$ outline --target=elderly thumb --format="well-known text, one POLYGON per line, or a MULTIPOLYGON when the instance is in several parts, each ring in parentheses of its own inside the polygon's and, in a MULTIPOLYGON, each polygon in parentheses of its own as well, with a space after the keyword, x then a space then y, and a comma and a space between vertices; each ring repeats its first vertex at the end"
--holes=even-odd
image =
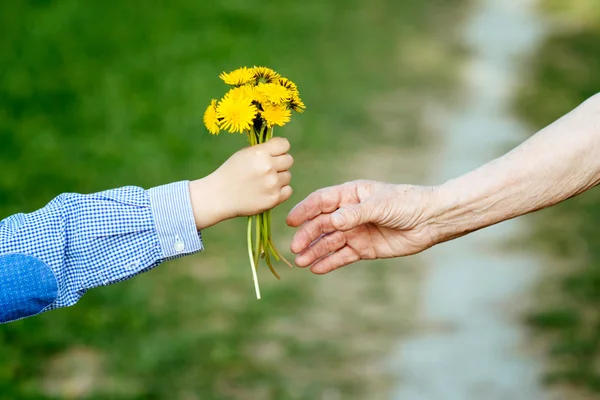
POLYGON ((332 214, 331 221, 334 228, 338 230, 345 231, 355 228, 360 225, 370 222, 372 211, 370 205, 365 203, 360 203, 340 208, 332 214))

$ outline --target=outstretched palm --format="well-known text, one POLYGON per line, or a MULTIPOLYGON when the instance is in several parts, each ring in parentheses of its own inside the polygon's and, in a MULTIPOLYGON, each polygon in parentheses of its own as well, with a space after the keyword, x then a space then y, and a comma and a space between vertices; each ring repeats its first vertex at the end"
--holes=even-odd
POLYGON ((296 264, 302 267, 311 266, 311 270, 315 273, 323 274, 362 259, 387 258, 415 254, 431 246, 431 239, 426 233, 423 215, 425 189, 420 187, 395 185, 370 181, 356 181, 320 190, 310 195, 290 212, 287 221, 290 226, 300 227, 293 240, 291 247, 292 251, 297 254, 296 264), (342 216, 342 222, 334 217, 342 216))

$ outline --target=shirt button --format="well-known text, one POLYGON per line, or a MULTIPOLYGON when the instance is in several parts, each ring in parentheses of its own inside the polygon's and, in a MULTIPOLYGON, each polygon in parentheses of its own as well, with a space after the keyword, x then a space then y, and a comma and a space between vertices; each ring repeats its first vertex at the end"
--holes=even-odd
POLYGON ((183 252, 185 248, 185 244, 181 241, 177 241, 174 245, 174 250, 178 253, 179 253, 183 252))

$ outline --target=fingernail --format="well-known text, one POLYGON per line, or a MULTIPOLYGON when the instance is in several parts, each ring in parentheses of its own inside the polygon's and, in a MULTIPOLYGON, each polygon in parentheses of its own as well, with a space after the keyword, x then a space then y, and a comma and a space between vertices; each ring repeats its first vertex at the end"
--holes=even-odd
POLYGON ((341 212, 337 211, 332 215, 332 216, 334 224, 337 226, 343 226, 345 223, 345 219, 341 212))

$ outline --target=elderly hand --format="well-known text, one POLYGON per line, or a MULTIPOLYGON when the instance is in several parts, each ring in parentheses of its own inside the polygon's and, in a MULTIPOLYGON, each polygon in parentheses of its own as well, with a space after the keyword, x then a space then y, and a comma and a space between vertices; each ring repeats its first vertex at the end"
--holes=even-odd
POLYGON ((296 263, 302 267, 310 266, 313 273, 322 274, 359 260, 403 256, 418 253, 436 244, 456 238, 485 227, 551 206, 600 185, 600 94, 597 94, 505 155, 463 175, 434 188, 390 184, 368 181, 357 181, 320 190, 312 194, 290 212, 287 221, 290 226, 299 227, 290 249, 297 254, 296 263))
POLYGON ((295 261, 298 266, 304 267, 310 266, 313 273, 323 274, 360 260, 405 256, 420 252, 434 245, 428 225, 428 205, 432 200, 432 188, 359 180, 319 190, 310 195, 290 212, 287 218, 288 225, 299 228, 294 237, 291 246, 292 253, 298 254, 295 261))

